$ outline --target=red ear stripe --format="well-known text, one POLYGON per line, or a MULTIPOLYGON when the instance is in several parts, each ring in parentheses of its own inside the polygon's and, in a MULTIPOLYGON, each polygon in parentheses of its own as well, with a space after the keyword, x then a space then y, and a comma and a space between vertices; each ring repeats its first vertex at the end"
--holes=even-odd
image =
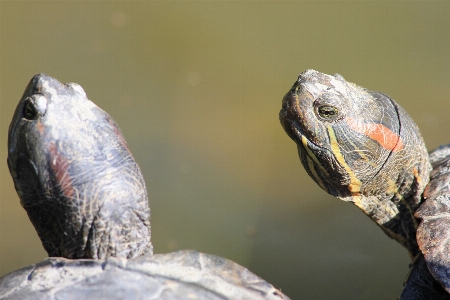
POLYGON ((367 123, 359 123, 352 118, 347 117, 345 120, 351 129, 355 131, 363 134, 375 140, 384 148, 391 151, 396 152, 400 151, 404 146, 402 139, 395 133, 388 128, 381 124, 367 123))
POLYGON ((49 153, 51 157, 50 166, 53 172, 57 182, 59 186, 63 192, 64 196, 70 198, 74 195, 74 190, 68 168, 69 168, 69 163, 67 159, 62 155, 58 151, 55 143, 50 141, 49 149, 49 153))

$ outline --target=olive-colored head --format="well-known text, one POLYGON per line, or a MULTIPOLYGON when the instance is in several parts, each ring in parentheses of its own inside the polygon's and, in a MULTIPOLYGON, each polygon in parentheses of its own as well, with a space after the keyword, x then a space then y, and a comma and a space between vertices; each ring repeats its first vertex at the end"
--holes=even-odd
POLYGON ((68 258, 104 258, 109 256, 126 257, 133 257, 152 252, 150 237, 149 209, 145 184, 139 168, 128 149, 120 129, 110 116, 88 99, 82 87, 74 83, 62 84, 55 79, 39 73, 29 83, 17 107, 9 128, 8 145, 8 165, 21 201, 38 233, 44 247, 50 256, 60 256, 68 258))
POLYGON ((417 127, 407 113, 387 95, 365 89, 347 81, 340 75, 331 76, 312 70, 307 70, 301 74, 289 92, 285 95, 280 113, 280 121, 286 132, 297 144, 301 161, 310 176, 327 192, 343 200, 353 202, 378 223, 390 235, 405 245, 404 239, 411 239, 411 232, 402 233, 403 212, 407 215, 414 232, 416 225, 412 215, 420 201, 420 196, 427 182, 430 169, 426 148, 417 127))

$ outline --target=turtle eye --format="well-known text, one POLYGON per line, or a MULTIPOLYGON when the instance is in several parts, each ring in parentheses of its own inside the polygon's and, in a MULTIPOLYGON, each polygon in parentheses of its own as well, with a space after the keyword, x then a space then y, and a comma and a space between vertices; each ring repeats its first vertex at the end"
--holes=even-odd
POLYGON ((23 111, 23 115, 26 119, 31 120, 32 120, 36 119, 38 112, 33 102, 29 97, 25 102, 23 111))
POLYGON ((28 119, 29 120, 34 120, 38 118, 38 117, 42 117, 46 114, 47 106, 47 101, 46 97, 40 94, 36 94, 25 99, 22 113, 24 118, 28 119))
POLYGON ((328 105, 324 105, 316 107, 316 111, 318 115, 322 118, 326 120, 333 120, 337 118, 339 113, 339 111, 336 107, 328 105))

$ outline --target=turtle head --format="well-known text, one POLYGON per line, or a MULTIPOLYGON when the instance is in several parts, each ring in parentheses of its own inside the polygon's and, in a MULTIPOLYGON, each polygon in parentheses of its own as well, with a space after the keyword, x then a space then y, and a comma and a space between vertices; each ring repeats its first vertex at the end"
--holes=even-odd
POLYGON ((63 84, 53 78, 43 74, 38 74, 32 78, 16 108, 9 130, 8 141, 8 165, 23 207, 27 212, 49 256, 60 256, 68 258, 102 258, 110 256, 125 257, 134 257, 151 251, 150 235, 149 210, 145 184, 139 168, 129 150, 118 126, 109 115, 87 99, 86 94, 80 85, 73 83, 63 84))
POLYGON ((405 239, 412 239, 411 232, 401 233, 403 213, 414 228, 408 231, 415 231, 416 224, 413 215, 420 202, 420 196, 427 183, 430 168, 427 151, 418 129, 408 114, 387 95, 365 89, 347 81, 340 75, 328 75, 312 70, 307 70, 301 74, 288 93, 284 96, 280 116, 281 123, 287 134, 296 142, 301 161, 307 172, 318 185, 330 194, 348 202, 353 202, 382 227, 391 236, 405 244, 405 239))

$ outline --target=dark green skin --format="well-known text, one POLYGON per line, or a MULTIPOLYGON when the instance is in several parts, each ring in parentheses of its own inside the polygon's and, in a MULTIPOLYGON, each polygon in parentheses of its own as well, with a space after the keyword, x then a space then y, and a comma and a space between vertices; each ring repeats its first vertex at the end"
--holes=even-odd
POLYGON ((110 116, 88 100, 81 86, 71 83, 63 85, 53 78, 40 74, 32 79, 18 105, 10 127, 8 164, 19 196, 49 255, 70 258, 96 258, 92 259, 69 259, 53 257, 0 278, 0 299, 16 300, 39 299, 156 299, 167 300, 194 299, 205 300, 220 299, 245 300, 249 299, 278 300, 289 298, 270 284, 234 262, 212 255, 186 250, 167 254, 151 255, 149 210, 145 185, 139 168, 133 158, 119 129, 110 116))
POLYGON ((331 76, 312 70, 304 71, 283 99, 283 107, 280 112, 280 121, 287 134, 296 142, 302 163, 310 176, 327 192, 345 201, 353 202, 369 216, 391 237, 395 239, 408 249, 411 257, 415 257, 401 299, 446 299, 450 290, 450 232, 448 224, 450 223, 450 145, 442 146, 428 155, 426 148, 418 128, 409 115, 393 100, 385 94, 371 91, 348 82, 338 74, 331 76))
POLYGON ((118 126, 110 116, 85 97, 85 92, 78 84, 70 83, 64 85, 55 79, 39 73, 29 83, 17 107, 9 129, 8 144, 8 165, 20 200, 36 230, 48 255, 69 258, 97 258, 118 257, 131 258, 146 254, 152 254, 152 246, 150 240, 150 212, 145 185, 141 172, 132 155, 118 126))
POLYGON ((331 76, 312 70, 308 70, 301 74, 295 84, 283 99, 283 107, 280 112, 280 121, 288 135, 297 143, 300 158, 309 175, 329 193, 345 201, 352 202, 360 208, 380 226, 391 237, 395 239, 408 249, 413 257, 420 252, 415 237, 418 221, 413 215, 421 201, 421 195, 428 181, 429 173, 431 169, 426 148, 417 127, 408 114, 388 96, 377 92, 373 92, 348 82, 340 75, 331 76), (337 113, 333 116, 319 115, 322 107, 334 107, 337 113), (387 134, 386 138, 378 138, 382 134, 387 134))

